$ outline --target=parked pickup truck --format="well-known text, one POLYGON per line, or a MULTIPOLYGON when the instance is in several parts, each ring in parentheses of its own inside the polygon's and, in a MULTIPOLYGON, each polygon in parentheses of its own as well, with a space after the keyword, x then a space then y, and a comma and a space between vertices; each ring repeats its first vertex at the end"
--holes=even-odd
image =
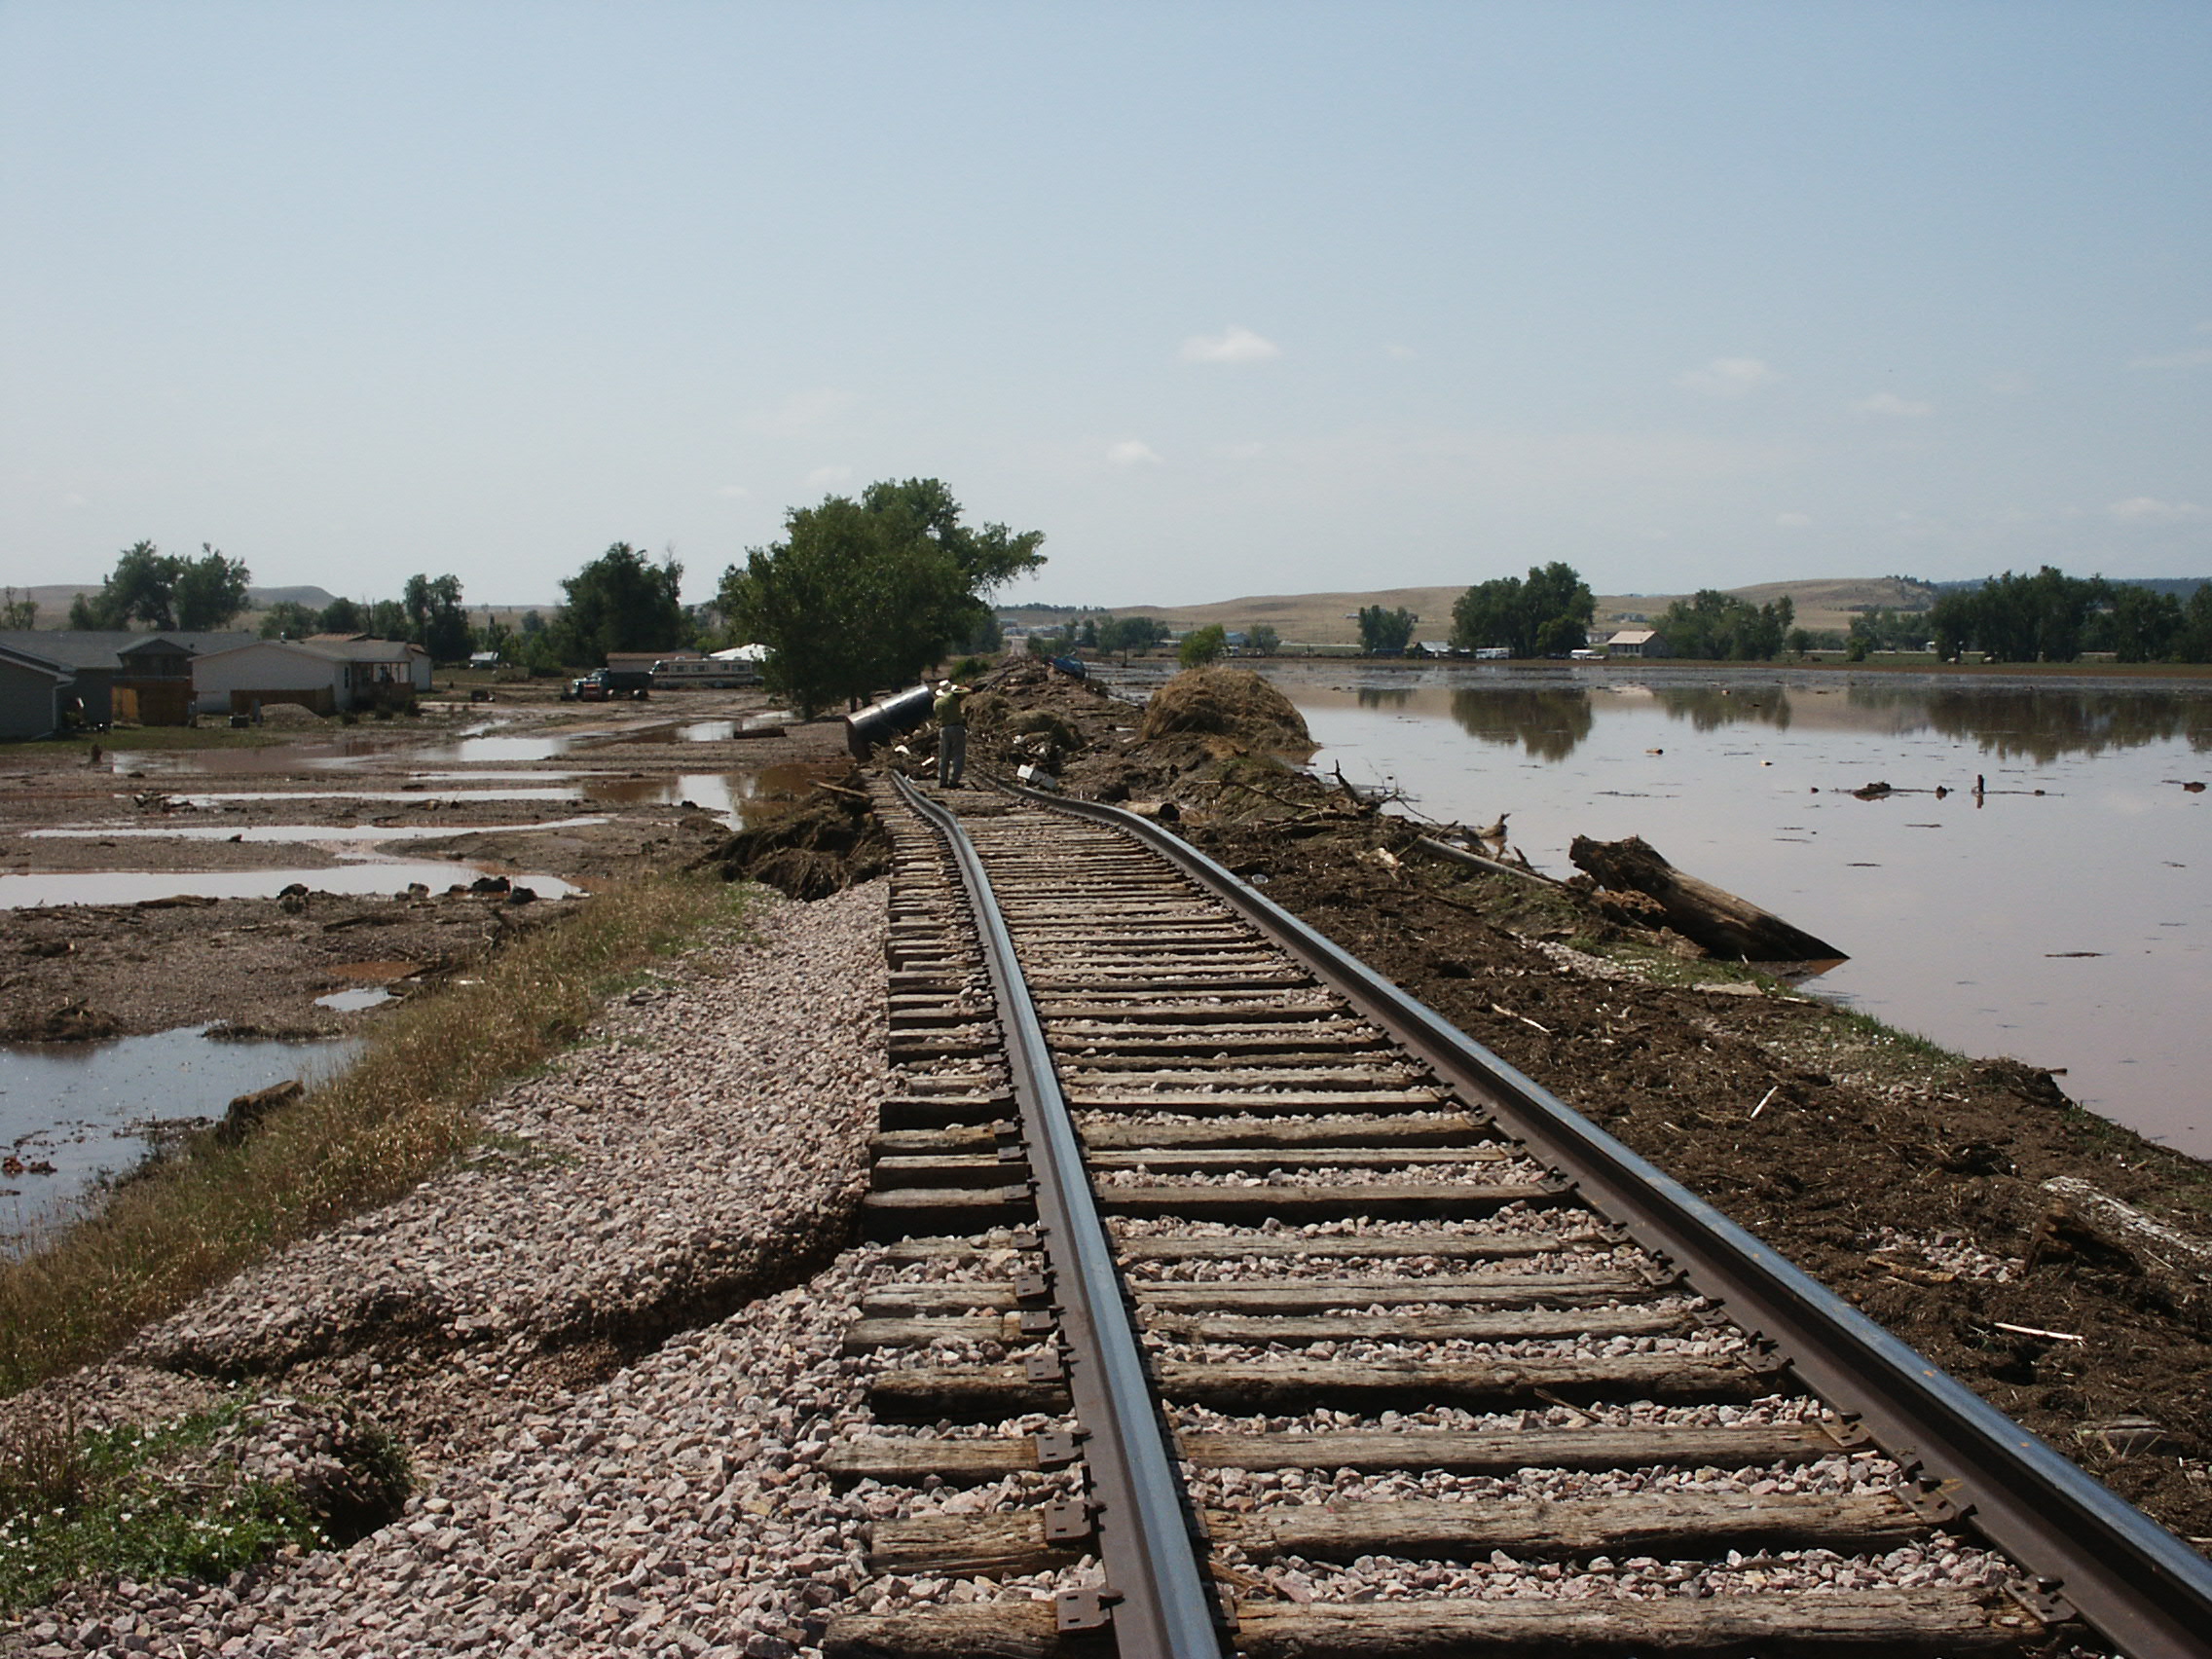
POLYGON ((648 698, 652 681, 651 672, 627 670, 616 671, 601 668, 589 675, 572 681, 563 695, 563 701, 601 702, 624 698, 643 701, 648 698))

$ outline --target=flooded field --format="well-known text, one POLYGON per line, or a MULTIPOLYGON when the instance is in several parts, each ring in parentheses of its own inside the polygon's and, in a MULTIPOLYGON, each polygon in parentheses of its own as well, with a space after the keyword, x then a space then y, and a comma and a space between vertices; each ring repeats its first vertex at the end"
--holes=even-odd
POLYGON ((1322 748, 1314 766, 1404 792, 1406 813, 1482 826, 1508 813, 1510 839, 1543 871, 1568 876, 1570 840, 1640 835, 1684 870, 1731 889, 1852 953, 1812 988, 1969 1054, 2006 1053, 2063 1072, 2068 1093, 2143 1134, 2203 1158, 2212 1151, 2212 794, 2186 787, 2212 779, 2212 685, 2007 682, 1656 669, 1366 671, 1313 666, 1271 675, 1302 709, 1322 748), (1891 792, 1868 799, 1853 793, 1879 782, 1891 792))
POLYGON ((232 1096, 351 1052, 347 1034, 376 1026, 387 1009, 556 917, 559 901, 642 870, 684 868, 752 814, 846 769, 840 724, 795 727, 760 694, 688 695, 642 711, 556 705, 549 693, 485 714, 466 705, 427 703, 418 719, 348 727, 288 714, 283 733, 118 731, 100 741, 12 746, 0 763, 0 1150, 18 1169, 0 1177, 0 1234, 52 1207, 100 1170, 129 1165, 147 1143, 133 1124, 219 1112, 232 1096), (215 1020, 308 1043, 212 1043, 196 1035, 215 1020))

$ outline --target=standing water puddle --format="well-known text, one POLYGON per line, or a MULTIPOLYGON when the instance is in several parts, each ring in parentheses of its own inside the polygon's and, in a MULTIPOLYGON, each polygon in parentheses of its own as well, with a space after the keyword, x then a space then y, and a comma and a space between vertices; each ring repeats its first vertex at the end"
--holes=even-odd
MULTIPOLYGON (((295 882, 316 892, 350 895, 398 893, 417 883, 436 893, 479 875, 501 873, 458 861, 365 860, 332 866, 207 871, 104 871, 0 875, 0 910, 46 905, 86 904, 129 904, 189 895, 203 898, 274 898, 295 882)), ((546 900, 568 898, 583 890, 550 874, 516 872, 508 878, 546 900)))
POLYGON ((294 1078, 313 1082, 348 1065, 361 1047, 355 1039, 239 1042, 206 1040, 200 1026, 93 1043, 0 1044, 0 1144, 10 1161, 0 1163, 0 1255, 86 1192, 100 1174, 129 1168, 159 1141, 159 1126, 182 1119, 219 1118, 231 1098, 294 1078))
POLYGON ((367 842, 446 837, 461 834, 546 831, 594 826, 608 822, 604 816, 585 816, 529 824, 489 825, 345 826, 285 825, 280 826, 176 825, 42 829, 25 831, 25 838, 69 838, 88 839, 157 838, 266 843, 337 841, 367 842))

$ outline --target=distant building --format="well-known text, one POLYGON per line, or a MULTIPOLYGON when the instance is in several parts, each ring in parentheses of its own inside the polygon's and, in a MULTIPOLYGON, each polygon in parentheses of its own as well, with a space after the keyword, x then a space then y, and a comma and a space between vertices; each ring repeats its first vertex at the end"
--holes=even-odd
POLYGON ((85 724, 98 728, 119 719, 150 724, 184 724, 189 722, 192 700, 192 661, 200 655, 251 642, 257 637, 245 631, 168 631, 149 634, 119 630, 34 630, 0 632, 0 646, 58 665, 71 673, 71 691, 85 724))
POLYGON ((252 713, 253 704, 293 703, 324 716, 404 699, 431 689, 431 664, 426 650, 411 643, 359 636, 317 636, 306 641, 257 640, 231 649, 202 654, 192 664, 194 706, 199 713, 220 715, 252 713))
POLYGON ((1669 655, 1664 639, 1657 631, 1647 628, 1617 630, 1604 645, 1609 655, 1617 657, 1657 658, 1669 655))

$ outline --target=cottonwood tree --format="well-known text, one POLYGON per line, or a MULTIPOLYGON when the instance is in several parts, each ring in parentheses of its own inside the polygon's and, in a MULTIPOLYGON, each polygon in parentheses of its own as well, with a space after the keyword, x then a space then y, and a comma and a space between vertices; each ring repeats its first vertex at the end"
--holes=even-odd
POLYGON ((1280 638, 1276 629, 1265 623, 1252 624, 1245 632, 1247 647, 1256 654, 1272 655, 1280 647, 1280 638))
POLYGON ((473 647, 473 639, 462 601, 462 585, 458 577, 449 573, 433 579, 418 572, 405 582, 401 602, 408 618, 409 638, 427 651, 433 662, 457 662, 466 657, 473 647))
POLYGON ((1525 578, 1500 577, 1470 586, 1455 605, 1451 640, 1454 647, 1467 650, 1505 645, 1516 658, 1561 654, 1585 646, 1595 611, 1594 595, 1575 570, 1556 560, 1543 567, 1530 567, 1525 578))
POLYGON ((224 629, 246 606, 251 573, 243 561, 229 559, 205 542, 199 560, 179 560, 173 586, 175 627, 186 632, 224 629))
POLYGON ((1770 660, 1781 650, 1794 621, 1794 603, 1787 594, 1760 608, 1720 590, 1701 590, 1688 601, 1674 601, 1657 624, 1672 656, 1722 660, 1770 660))
POLYGON ((1362 608, 1357 615, 1363 652, 1370 655, 1388 655, 1403 654, 1410 641, 1419 617, 1403 608, 1387 610, 1380 605, 1362 608))
POLYGON ((1228 645, 1225 628, 1219 624, 1213 624, 1192 631, 1178 645, 1178 659, 1183 669, 1195 668, 1214 662, 1227 653, 1228 645))
POLYGON ((769 688, 790 697, 807 719, 842 699, 855 703, 875 689, 915 680, 951 647, 973 636, 987 613, 983 596, 1013 577, 1042 564, 1042 532, 1014 533, 1001 523, 969 528, 947 487, 934 478, 871 484, 858 499, 837 495, 787 514, 785 539, 749 552, 747 566, 724 571, 718 602, 735 636, 765 647, 762 676, 769 688))
POLYGON ((686 644, 688 637, 681 596, 682 565, 669 555, 656 567, 642 551, 625 542, 617 542, 562 585, 569 600, 561 614, 562 650, 569 661, 603 663, 609 652, 659 650, 686 644))
POLYGON ((304 605, 294 601, 280 601, 271 606, 263 614, 259 626, 259 636, 264 639, 302 639, 317 631, 318 614, 304 605))
POLYGON ((123 629, 141 621, 156 631, 199 631, 222 628, 245 607, 250 573, 243 561, 232 561, 204 542, 200 560, 162 554, 154 542, 143 540, 123 551, 98 594, 79 595, 72 603, 68 624, 75 629, 123 629))

